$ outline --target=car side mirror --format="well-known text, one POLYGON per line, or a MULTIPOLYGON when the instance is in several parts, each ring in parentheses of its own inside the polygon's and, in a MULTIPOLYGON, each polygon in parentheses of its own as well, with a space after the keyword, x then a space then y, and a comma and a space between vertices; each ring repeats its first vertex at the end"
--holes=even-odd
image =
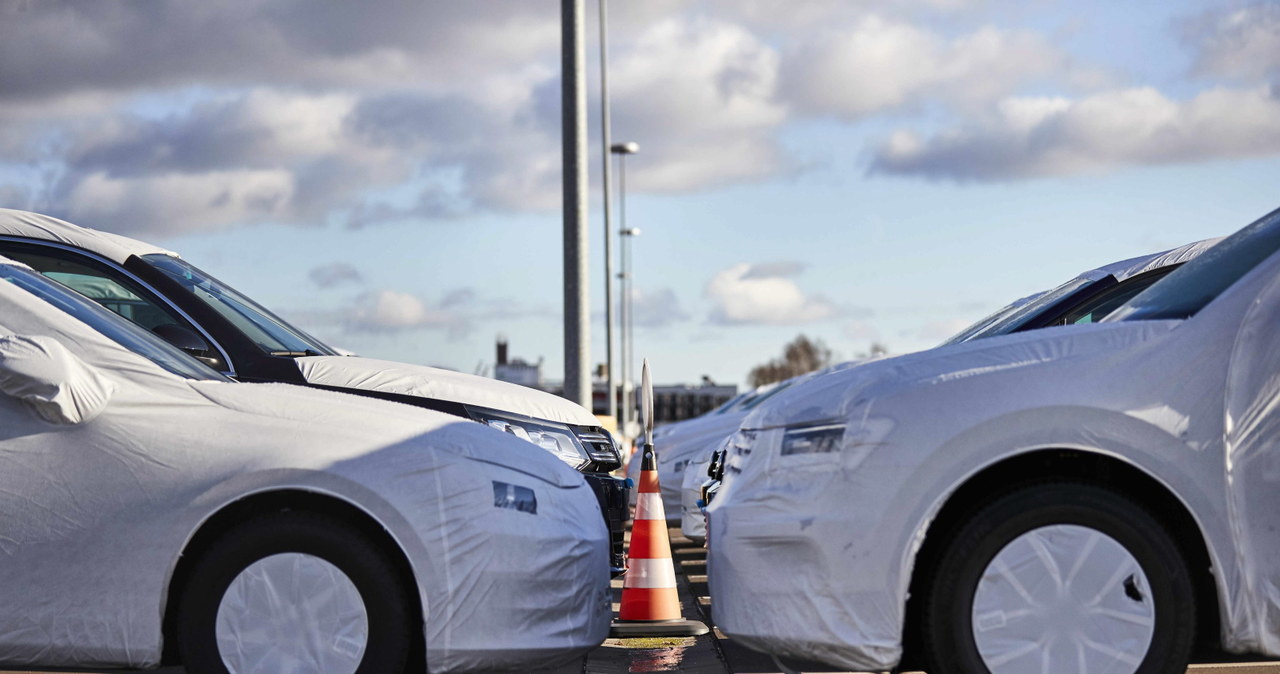
POLYGON ((193 330, 177 324, 162 324, 153 328, 152 332, 167 342, 215 369, 220 369, 224 367, 220 359, 210 355, 211 347, 205 339, 193 330))
POLYGON ((85 423, 97 417, 106 407, 117 386, 93 366, 85 362, 54 338, 45 336, 11 336, 0 337, 0 393, 21 400, 41 418, 51 423, 62 425, 85 423))
POLYGON ((177 348, 190 352, 205 352, 209 350, 209 344, 197 333, 183 326, 171 323, 158 325, 152 329, 152 332, 177 348))

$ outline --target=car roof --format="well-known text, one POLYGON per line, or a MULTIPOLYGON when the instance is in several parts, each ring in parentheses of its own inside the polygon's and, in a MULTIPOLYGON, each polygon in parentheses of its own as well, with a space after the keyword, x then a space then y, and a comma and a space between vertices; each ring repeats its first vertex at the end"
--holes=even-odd
POLYGON ((1220 241, 1225 237, 1216 237, 1194 242, 1158 253, 1140 256, 1112 263, 1080 274, 1077 278, 1097 279, 1109 275, 1113 276, 1119 281, 1123 281, 1146 272, 1172 265, 1180 264, 1196 257, 1220 241))
POLYGON ((177 257, 176 253, 147 243, 112 233, 81 227, 47 215, 12 209, 0 209, 0 235, 14 236, 65 244, 92 252, 122 265, 130 256, 158 253, 177 257))

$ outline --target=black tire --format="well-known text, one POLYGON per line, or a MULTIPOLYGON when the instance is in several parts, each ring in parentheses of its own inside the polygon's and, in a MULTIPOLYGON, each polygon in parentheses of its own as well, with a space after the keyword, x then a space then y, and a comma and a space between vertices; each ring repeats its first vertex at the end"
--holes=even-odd
MULTIPOLYGON (((1160 674, 1186 671, 1195 635, 1195 593, 1185 558, 1163 524, 1141 505, 1109 489, 1086 483, 1050 483, 1022 488, 996 499, 967 518, 942 549, 934 575, 925 579, 921 622, 921 638, 926 669, 931 674, 985 674, 990 671, 976 642, 972 612, 981 578, 998 553, 1026 532, 1055 525, 1075 525, 1106 534, 1137 562, 1150 587, 1145 593, 1136 592, 1127 582, 1113 591, 1130 592, 1129 599, 1139 601, 1148 593, 1155 618, 1149 647, 1136 671, 1140 674, 1160 674)), ((1075 662, 1052 667, 1052 671, 1075 672, 1075 662)))
POLYGON ((229 530, 200 554, 182 591, 175 624, 179 653, 188 674, 228 674, 216 638, 216 617, 223 597, 234 578, 256 561, 281 553, 303 553, 323 559, 343 572, 358 590, 368 618, 368 639, 356 674, 383 674, 403 672, 422 620, 415 613, 412 589, 392 562, 369 536, 342 519, 304 511, 282 511, 259 515, 229 530))

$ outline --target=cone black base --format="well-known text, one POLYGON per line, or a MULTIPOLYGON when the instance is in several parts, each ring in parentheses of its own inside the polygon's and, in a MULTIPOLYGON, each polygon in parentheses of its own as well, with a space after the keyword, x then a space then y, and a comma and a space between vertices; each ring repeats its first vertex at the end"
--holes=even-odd
POLYGON ((610 638, 618 638, 681 636, 697 636, 709 633, 708 625, 696 620, 681 620, 631 621, 614 621, 611 625, 610 638))

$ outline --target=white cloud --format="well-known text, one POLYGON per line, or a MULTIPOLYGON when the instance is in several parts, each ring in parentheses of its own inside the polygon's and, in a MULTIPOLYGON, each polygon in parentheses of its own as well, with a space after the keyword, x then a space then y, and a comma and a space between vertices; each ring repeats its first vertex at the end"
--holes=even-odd
POLYGON ((1106 92, 1074 100, 1063 98, 1012 98, 1002 102, 992 113, 969 125, 948 130, 926 139, 905 130, 895 133, 879 148, 871 170, 961 180, 999 180, 1072 174, 1131 166, 1258 156, 1280 152, 1280 98, 1274 88, 1265 86, 1248 89, 1214 88, 1185 101, 1172 100, 1150 87, 1106 92))
POLYGON ((346 328, 353 332, 397 332, 416 329, 445 328, 455 335, 463 334, 469 330, 469 325, 461 316, 439 307, 430 307, 420 298, 413 294, 384 289, 362 294, 358 297, 343 321, 346 328))
POLYGON ((647 291, 633 287, 631 295, 632 301, 631 309, 634 325, 646 328, 663 328, 688 319, 689 315, 683 310, 674 291, 669 288, 663 288, 647 291))
POLYGON ((215 229, 237 222, 271 220, 284 213, 296 190, 293 176, 282 170, 237 170, 208 172, 196 175, 176 174, 136 177, 114 177, 98 172, 81 177, 63 198, 65 215, 72 221, 88 223, 92 226, 143 233, 169 232, 178 229, 215 229))
MULTIPOLYGON (((360 227, 388 220, 454 218, 474 211, 553 210, 560 207, 559 16, 554 3, 505 3, 498 12, 488 3, 415 3, 353 7, 283 0, 194 5, 158 0, 147 7, 117 3, 7 5, 0 26, 0 79, 6 86, 0 105, 0 147, 5 162, 56 167, 21 191, 43 195, 40 209, 125 233, 169 233, 272 221, 308 225, 337 219, 360 227), (220 176, 253 171, 276 171, 293 186, 271 210, 226 208, 188 218, 143 220, 200 204, 190 191, 223 192, 220 176), (104 182, 147 203, 147 208, 97 207, 82 195, 104 193, 104 182), (184 187, 179 194, 149 191, 177 183, 184 187)), ((776 100, 777 51, 737 24, 684 15, 674 4, 666 14, 614 35, 612 66, 616 133, 643 140, 643 156, 629 166, 632 190, 683 191, 764 178, 787 168, 775 135, 787 112, 776 100)))
POLYGON ((309 271, 309 278, 314 284, 323 289, 330 288, 345 283, 363 283, 363 278, 359 271, 351 264, 344 262, 335 262, 315 267, 309 271))
POLYGON ((1245 6, 1208 12, 1189 23, 1187 32, 1190 40, 1199 50, 1195 69, 1202 73, 1237 79, 1250 80, 1280 77, 1280 4, 1273 2, 1264 2, 1245 6))
POLYGON ((819 295, 805 293, 793 280, 784 276, 761 274, 758 268, 748 263, 740 263, 719 272, 708 282, 705 293, 714 305, 709 319, 715 324, 751 324, 792 325, 826 319, 837 314, 836 306, 819 295))
POLYGON ((777 101, 778 53, 740 26, 718 21, 669 19, 650 26, 633 42, 611 54, 610 77, 615 140, 640 139, 642 153, 627 163, 628 186, 651 191, 687 191, 737 181, 759 179, 779 172, 785 163, 773 134, 786 118, 786 108, 777 101))
POLYGON ((1008 32, 989 27, 951 39, 913 24, 871 14, 846 27, 833 27, 819 32, 788 53, 783 73, 788 101, 806 112, 854 119, 932 100, 944 100, 969 105, 988 102, 1023 85, 1067 70, 1067 58, 1038 34, 1026 32, 1008 32))
MULTIPOLYGON (((292 312, 302 322, 323 326, 338 326, 348 333, 392 334, 425 330, 442 330, 450 340, 467 339, 480 324, 494 324, 500 327, 515 321, 530 319, 558 320, 557 308, 505 297, 485 299, 474 288, 458 288, 443 292, 438 300, 429 300, 413 292, 382 288, 358 294, 345 307, 335 310, 310 310, 292 312)), ((345 263, 336 263, 311 271, 314 280, 320 270, 345 280, 360 281, 359 273, 345 263)))

